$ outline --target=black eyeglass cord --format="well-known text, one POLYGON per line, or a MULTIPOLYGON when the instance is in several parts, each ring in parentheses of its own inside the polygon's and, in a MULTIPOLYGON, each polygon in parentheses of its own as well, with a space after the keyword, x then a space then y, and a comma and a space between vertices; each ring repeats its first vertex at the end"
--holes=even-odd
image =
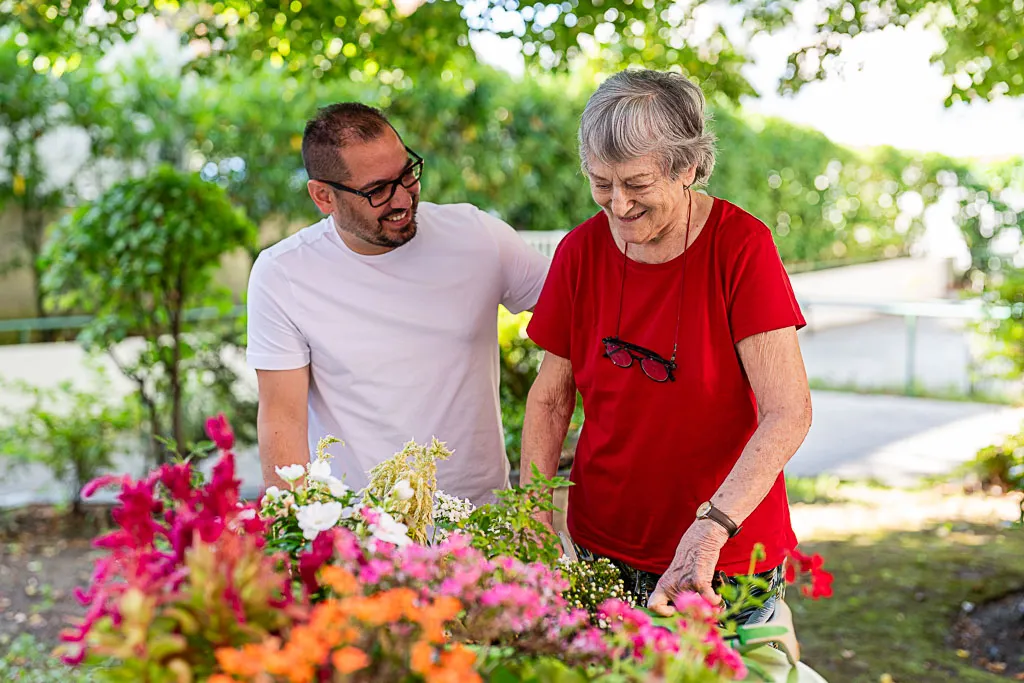
MULTIPOLYGON (((675 363, 678 349, 678 339, 685 284, 685 278, 687 255, 689 251, 689 238, 693 206, 692 193, 687 186, 688 200, 688 208, 687 219, 682 256, 682 262, 679 298, 677 308, 677 317, 673 339, 673 349, 670 362, 675 363)), ((623 273, 620 288, 620 297, 615 335, 618 339, 620 334, 621 316, 624 298, 625 285, 628 262, 627 256, 628 248, 628 243, 624 241, 623 254, 623 273)))

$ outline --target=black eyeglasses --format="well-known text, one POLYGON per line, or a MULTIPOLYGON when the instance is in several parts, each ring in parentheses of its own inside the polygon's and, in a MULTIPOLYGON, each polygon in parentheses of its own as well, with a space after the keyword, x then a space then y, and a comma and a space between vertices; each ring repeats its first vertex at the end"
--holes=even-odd
POLYGON ((689 251, 689 238, 692 209, 692 194, 689 199, 687 222, 682 260, 682 268, 677 317, 673 339, 673 348, 671 358, 667 360, 657 353, 641 346, 624 341, 619 336, 622 307, 625 289, 628 242, 623 246, 623 273, 620 288, 620 298, 615 335, 601 339, 605 350, 603 355, 609 358, 614 365, 621 368, 630 368, 635 360, 639 362, 639 366, 647 377, 656 382, 675 381, 676 358, 685 280, 686 256, 689 251))
POLYGON ((676 381, 673 372, 676 368, 676 363, 672 360, 667 360, 656 353, 643 347, 623 341, 617 337, 605 337, 602 341, 605 347, 605 354, 617 367, 626 368, 631 366, 635 360, 639 361, 640 367, 649 378, 657 382, 676 381))
POLYGON ((319 179, 313 179, 338 190, 357 195, 367 200, 372 207, 377 208, 386 204, 392 199, 399 184, 406 188, 411 188, 419 182, 422 175, 424 160, 409 148, 404 147, 412 158, 406 168, 398 178, 383 183, 364 191, 349 187, 340 183, 319 179))

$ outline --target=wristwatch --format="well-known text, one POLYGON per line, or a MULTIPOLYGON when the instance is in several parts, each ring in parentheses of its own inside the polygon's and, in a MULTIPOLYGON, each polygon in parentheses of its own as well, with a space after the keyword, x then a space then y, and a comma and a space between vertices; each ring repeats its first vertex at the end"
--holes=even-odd
POLYGON ((730 539, 734 537, 740 532, 741 528, 727 515, 709 501, 701 504, 697 509, 696 516, 697 520, 709 519, 715 522, 724 528, 727 532, 730 539))

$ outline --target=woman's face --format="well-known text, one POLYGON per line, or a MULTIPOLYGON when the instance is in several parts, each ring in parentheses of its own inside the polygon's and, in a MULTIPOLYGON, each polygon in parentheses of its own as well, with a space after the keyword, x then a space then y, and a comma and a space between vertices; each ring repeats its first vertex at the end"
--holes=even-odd
POLYGON ((686 189, 693 181, 696 171, 695 167, 687 170, 674 179, 664 174, 657 158, 652 154, 629 161, 609 164, 596 161, 589 161, 589 182, 594 200, 606 212, 612 230, 622 240, 629 244, 643 244, 658 240, 672 232, 686 217, 686 189))

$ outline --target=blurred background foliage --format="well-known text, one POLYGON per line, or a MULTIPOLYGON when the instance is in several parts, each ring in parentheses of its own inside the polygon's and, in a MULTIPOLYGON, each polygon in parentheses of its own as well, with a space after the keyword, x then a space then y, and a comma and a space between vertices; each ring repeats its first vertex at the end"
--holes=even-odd
MULTIPOLYGON (((516 0, 243 0, 193 1, 167 0, 0 0, 0 217, 11 216, 17 232, 0 254, 0 277, 15 271, 31 273, 33 316, 69 312, 45 307, 45 253, 52 226, 62 215, 108 199, 115 184, 169 170, 206 181, 260 230, 256 239, 239 241, 240 272, 261 249, 319 218, 307 196, 299 151, 303 125, 319 105, 353 99, 384 108, 410 146, 427 159, 423 196, 431 202, 472 202, 522 230, 567 230, 596 212, 576 156, 576 127, 587 97, 606 75, 631 64, 678 71, 700 83, 707 94, 720 154, 708 191, 748 210, 772 228, 782 258, 793 271, 908 255, 923 232, 925 213, 937 202, 951 203, 972 260, 963 284, 997 302, 1024 302, 1016 255, 1023 220, 1007 197, 1024 191, 1024 169, 1017 159, 993 164, 886 148, 850 149, 813 130, 744 112, 740 99, 758 95, 744 74, 750 37, 794 26, 797 0, 692 0, 567 0, 561 3, 523 3, 516 0), (515 76, 480 62, 473 45, 489 33, 517 41, 523 69, 515 76)), ((952 79, 946 104, 1024 93, 1024 11, 1014 3, 991 0, 868 0, 858 3, 803 0, 813 6, 814 36, 791 59, 779 90, 793 91, 829 73, 846 37, 918 21, 942 30, 948 47, 934 58, 952 79)), ((502 350, 506 424, 520 422, 523 403, 539 354, 521 334, 522 319, 502 317, 502 350)), ((226 395, 229 382, 218 359, 200 382, 226 395)), ((240 321, 210 337, 244 343, 240 321)), ((220 358, 219 350, 195 337, 195 358, 220 358)), ((238 415, 251 414, 251 399, 239 400, 238 415)), ((518 454, 518 433, 509 434, 509 452, 518 454)))

